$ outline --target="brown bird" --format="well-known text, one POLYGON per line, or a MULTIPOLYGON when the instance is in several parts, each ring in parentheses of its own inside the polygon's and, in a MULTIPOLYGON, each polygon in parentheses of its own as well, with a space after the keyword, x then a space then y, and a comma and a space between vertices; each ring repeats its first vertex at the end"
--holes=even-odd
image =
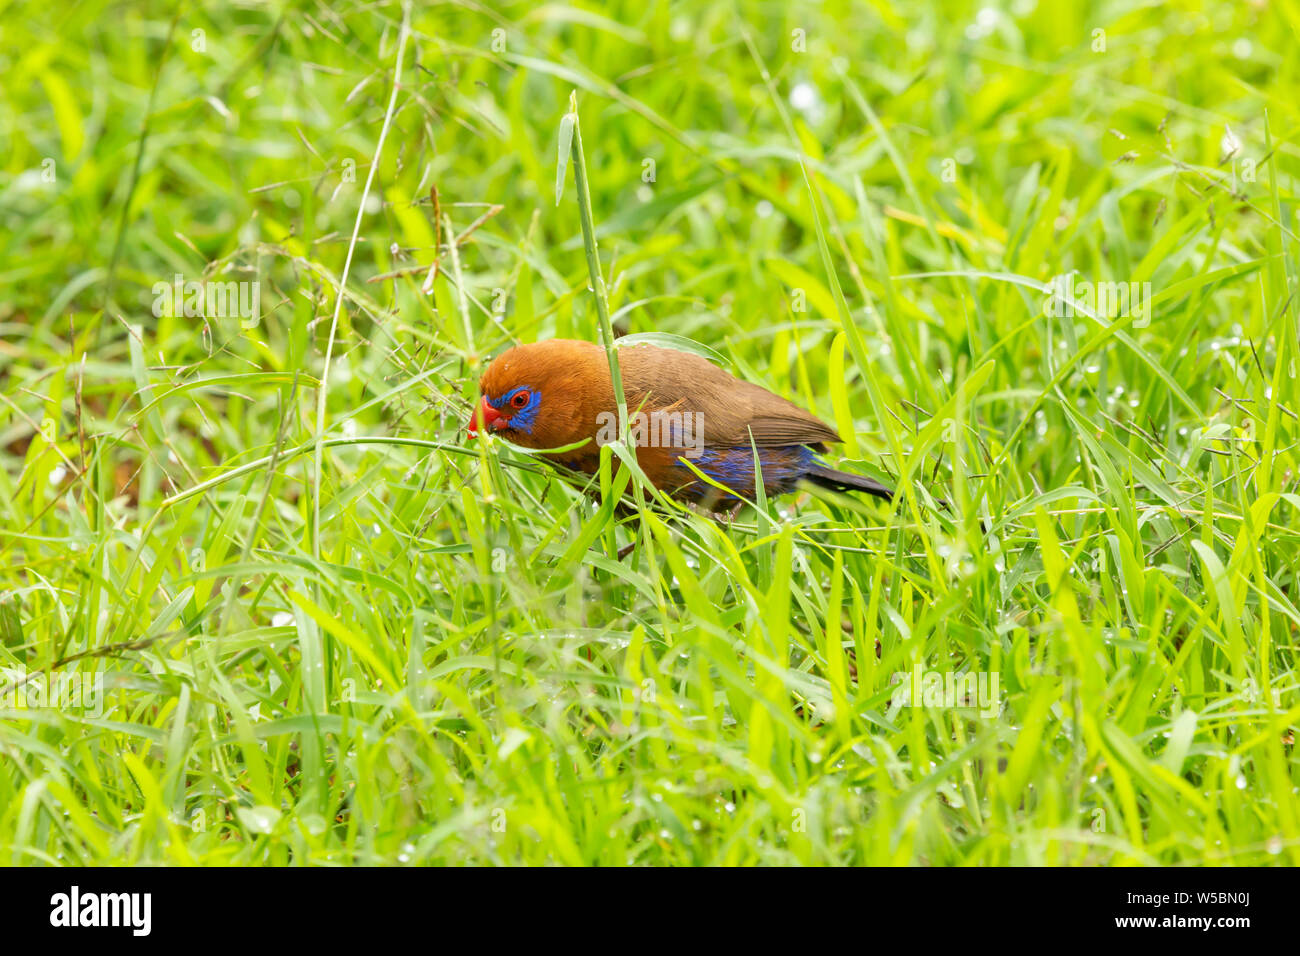
MULTIPOLYGON (((697 354, 643 344, 618 349, 618 355, 629 419, 629 443, 636 447, 638 463, 651 482, 665 494, 696 504, 734 503, 755 497, 755 448, 766 494, 772 497, 793 491, 803 482, 838 491, 861 491, 889 500, 893 491, 872 479, 824 467, 817 458, 829 442, 842 442, 837 432, 807 411, 761 387, 738 379, 697 354), (730 491, 724 492, 700 480, 682 459, 730 491)), ((558 339, 510 348, 492 361, 478 383, 482 397, 468 431, 472 438, 481 427, 526 448, 553 449, 585 442, 581 447, 545 456, 571 469, 590 474, 599 469, 599 446, 617 438, 617 409, 605 349, 590 342, 558 339)))

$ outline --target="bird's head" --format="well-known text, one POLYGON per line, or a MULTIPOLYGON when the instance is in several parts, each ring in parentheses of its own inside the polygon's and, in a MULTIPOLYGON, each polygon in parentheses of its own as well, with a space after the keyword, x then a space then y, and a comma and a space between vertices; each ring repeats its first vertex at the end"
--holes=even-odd
POLYGON ((467 429, 471 438, 476 436, 480 428, 529 448, 553 448, 572 444, 594 435, 595 410, 603 399, 613 396, 603 350, 591 343, 568 340, 553 340, 514 347, 494 358, 478 382, 481 398, 467 429))

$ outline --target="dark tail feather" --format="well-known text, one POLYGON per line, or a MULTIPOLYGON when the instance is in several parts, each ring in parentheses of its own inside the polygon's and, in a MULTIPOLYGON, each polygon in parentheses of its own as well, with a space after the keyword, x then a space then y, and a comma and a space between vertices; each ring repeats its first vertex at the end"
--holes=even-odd
POLYGON ((887 500, 892 500, 894 494, 892 490, 875 480, 855 474, 839 471, 815 464, 809 466, 803 475, 804 479, 813 484, 836 492, 859 491, 887 500))

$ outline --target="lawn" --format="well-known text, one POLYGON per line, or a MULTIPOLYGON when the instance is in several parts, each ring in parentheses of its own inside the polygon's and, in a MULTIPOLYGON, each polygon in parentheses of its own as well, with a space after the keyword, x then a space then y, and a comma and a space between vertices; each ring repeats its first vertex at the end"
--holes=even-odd
POLYGON ((555 3, 30 3, 0 4, 0 598, 0 861, 15 864, 1247 865, 1300 863, 1298 607, 1300 260, 1295 212, 1300 169, 1300 2, 1134 3, 555 3), (814 492, 754 502, 729 521, 667 503, 627 467, 576 483, 518 448, 465 434, 484 364, 509 344, 563 337, 601 341, 605 317, 614 333, 709 350, 726 369, 811 409, 846 437, 827 462, 900 488, 894 503, 814 492))

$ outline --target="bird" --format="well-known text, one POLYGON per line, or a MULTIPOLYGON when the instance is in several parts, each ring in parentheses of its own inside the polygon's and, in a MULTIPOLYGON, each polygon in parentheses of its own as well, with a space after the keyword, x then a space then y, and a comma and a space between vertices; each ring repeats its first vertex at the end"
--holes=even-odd
MULTIPOLYGON (((810 484, 837 492, 856 491, 891 501, 894 491, 873 479, 828 467, 820 460, 829 444, 843 441, 837 431, 806 410, 760 386, 738 378, 697 353, 638 342, 617 350, 629 423, 629 444, 635 445, 638 465, 655 488, 680 501, 717 510, 755 500, 755 453, 766 497, 772 498, 810 484), (723 491, 700 478, 684 461, 727 490, 723 491)), ((607 352, 596 343, 569 339, 552 339, 508 348, 489 363, 479 381, 480 400, 467 429, 473 439, 481 429, 532 450, 573 471, 594 474, 599 468, 600 446, 617 437, 617 410, 607 352)))

